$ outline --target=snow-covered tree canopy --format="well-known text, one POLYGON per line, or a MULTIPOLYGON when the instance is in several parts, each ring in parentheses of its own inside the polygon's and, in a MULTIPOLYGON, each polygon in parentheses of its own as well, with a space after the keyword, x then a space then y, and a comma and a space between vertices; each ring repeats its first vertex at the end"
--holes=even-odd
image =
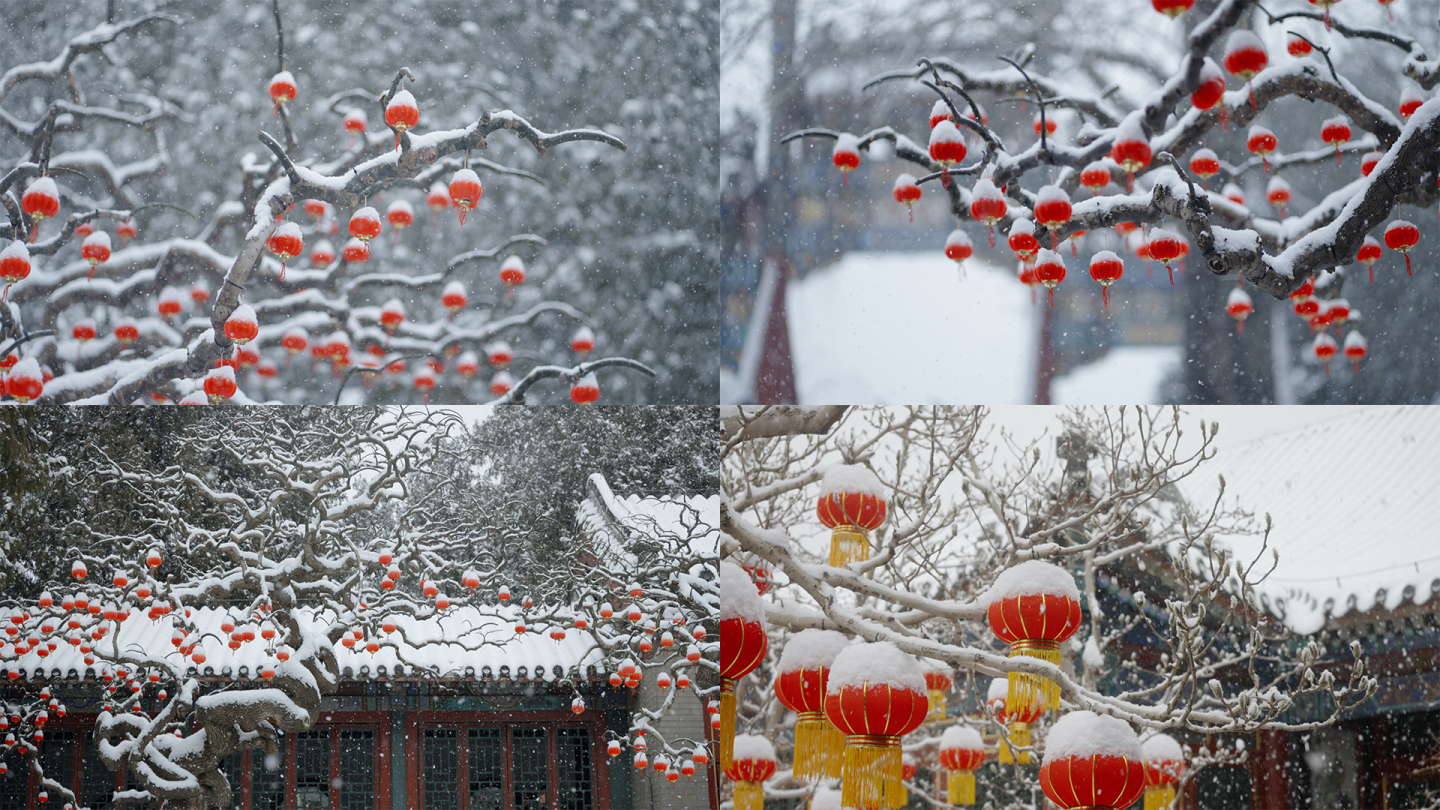
MULTIPOLYGON (((989 677, 1011 682, 1053 682, 1062 711, 1087 710, 1122 719, 1138 729, 1204 735, 1323 726, 1374 691, 1356 644, 1343 653, 1353 664, 1346 675, 1315 665, 1321 651, 1313 642, 1300 642, 1261 608, 1253 588, 1277 562, 1268 550, 1255 559, 1237 559, 1217 537, 1268 533, 1268 527, 1248 512, 1186 501, 1175 484, 1207 472, 1217 425, 1192 426, 1177 410, 1141 409, 1072 412, 1058 418, 1051 439, 1021 442, 991 428, 981 408, 878 408, 728 407, 722 409, 722 557, 742 564, 761 586, 770 641, 768 660, 739 685, 738 733, 762 733, 782 742, 790 730, 770 684, 788 641, 803 630, 837 630, 857 642, 888 642, 920 658, 921 668, 953 674, 964 705, 985 707, 989 677), (1018 594, 1053 594, 1055 599, 1078 599, 1077 620, 1054 660, 1004 650, 994 610, 1018 594), (856 490, 860 474, 828 475, 843 463, 873 472, 887 507, 857 560, 836 565, 822 520, 831 489, 856 490), (1300 719, 1286 712, 1299 701, 1315 712, 1300 719), (1117 581, 1126 583, 1123 599, 1106 587, 1117 581)), ((905 752, 932 757, 942 729, 928 723, 904 741, 905 752)), ((958 722, 1007 734, 991 715, 962 713, 958 722)), ((773 785, 779 795, 807 793, 783 767, 773 785)), ((854 536, 864 517, 834 531, 854 536)), ((1193 766, 1225 756, 1206 750, 1193 766)), ((1029 737, 1009 743, 1028 751, 1029 737)))
MULTIPOLYGON (((675 112, 716 91, 703 56, 714 20, 700 4, 632 4, 600 14, 579 3, 529 10, 494 6, 472 12, 401 1, 379 19, 325 3, 247 3, 209 9, 162 2, 109 3, 107 20, 88 4, 20 3, 2 24, 8 44, 0 80, 0 192, 7 214, 0 223, 9 305, 0 307, 0 357, 37 360, 46 401, 127 403, 151 397, 302 403, 382 401, 591 400, 692 399, 709 357, 708 236, 692 209, 706 207, 705 192, 680 177, 704 164, 671 157, 671 150, 692 156, 712 121, 675 112), (644 76, 614 68, 638 59, 651 68, 644 76)), ((33 399, 29 386, 15 386, 10 395, 33 399)))
MULTIPOLYGON (((31 696, 13 727, 20 755, 33 754, 49 699, 40 686, 67 676, 57 659, 105 695, 94 731, 103 763, 128 775, 123 799, 179 807, 229 807, 230 789, 220 765, 235 750, 273 751, 282 734, 308 729, 343 678, 531 678, 574 693, 574 711, 584 711, 600 690, 663 682, 664 699, 632 714, 632 731, 645 734, 652 756, 665 755, 678 764, 706 746, 702 731, 685 737, 653 726, 682 700, 704 699, 718 688, 714 551, 718 534, 715 498, 624 499, 595 484, 608 498, 605 509, 581 514, 575 532, 555 548, 542 575, 516 563, 532 556, 529 527, 499 517, 481 479, 452 475, 464 425, 454 413, 351 408, 279 409, 261 421, 205 409, 172 411, 175 444, 152 457, 128 444, 136 430, 126 424, 107 453, 105 419, 91 419, 91 454, 49 466, 53 484, 78 493, 56 565, 36 574, 38 595, 6 594, 3 611, 17 632, 4 637, 0 667, 31 696)), ((26 451, 41 457, 67 445, 58 420, 32 432, 45 442, 26 451)), ((46 778, 51 796, 80 805, 66 785, 46 778)), ((505 482, 515 499, 530 497, 521 480, 505 482)), ((638 476, 635 459, 609 461, 638 476)), ((484 468, 484 458, 473 452, 468 462, 484 468)))
MULTIPOLYGON (((1187 344, 1193 360, 1243 369, 1253 380, 1226 383, 1220 374, 1185 373, 1196 399, 1273 397, 1281 389, 1306 398, 1324 396, 1321 365, 1368 356, 1363 327, 1409 342, 1414 298, 1429 295, 1428 281, 1406 277, 1432 253, 1434 206, 1440 198, 1440 103, 1432 99, 1440 74, 1430 41, 1414 32, 1434 29, 1435 9, 1427 4, 1262 4, 1247 0, 1128 1, 1037 4, 1024 10, 997 4, 908 3, 903 12, 877 12, 861 36, 838 14, 817 13, 815 41, 841 40, 856 59, 812 67, 807 96, 823 96, 854 80, 861 108, 807 112, 807 129, 776 133, 779 143, 813 139, 841 171, 867 163, 873 150, 899 158, 894 200, 872 200, 880 207, 938 194, 957 222, 955 235, 933 249, 960 261, 972 254, 985 230, 1015 251, 1024 283, 1060 294, 1077 283, 1108 285, 1157 261, 1178 269, 1186 258, 1229 283, 1184 291, 1187 344), (1290 373, 1288 355, 1255 339, 1224 340, 1227 323, 1272 310, 1250 297, 1258 288, 1310 326, 1275 332, 1299 354, 1316 357, 1312 374, 1290 373), (1073 259, 1060 241, 1120 230, 1121 255, 1110 257, 1092 237, 1073 259), (1269 350, 1285 382, 1266 386, 1270 358, 1237 359, 1269 350), (891 63, 861 83, 854 74, 891 55, 891 63), (860 128, 848 132, 834 126, 841 119, 860 128), (1023 108, 1026 126, 1012 126, 1023 108)), ((1405 390, 1409 383, 1394 381, 1385 391, 1405 390)))

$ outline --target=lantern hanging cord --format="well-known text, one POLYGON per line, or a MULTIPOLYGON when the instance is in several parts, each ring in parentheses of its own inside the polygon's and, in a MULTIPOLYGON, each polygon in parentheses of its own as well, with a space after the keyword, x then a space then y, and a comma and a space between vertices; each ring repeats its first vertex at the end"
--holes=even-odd
POLYGON ((284 39, 282 19, 281 17, 279 0, 272 0, 272 9, 275 21, 277 32, 277 61, 278 65, 277 72, 283 72, 285 69, 284 52, 284 39))

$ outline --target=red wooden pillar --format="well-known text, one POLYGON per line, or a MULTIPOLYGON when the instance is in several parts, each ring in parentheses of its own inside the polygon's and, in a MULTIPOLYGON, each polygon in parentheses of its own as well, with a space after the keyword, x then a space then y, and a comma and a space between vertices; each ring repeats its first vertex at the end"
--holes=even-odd
POLYGON ((754 385, 756 402, 760 404, 793 404, 797 401, 787 320, 786 289, 788 265, 781 256, 773 256, 762 273, 775 273, 773 297, 767 302, 761 300, 756 303, 769 303, 768 312, 752 312, 752 318, 763 318, 765 326, 761 336, 760 357, 754 385))
POLYGON ((1277 730, 1263 730, 1255 733, 1254 748, 1251 754, 1252 807, 1268 810, 1288 810, 1288 733, 1277 730))

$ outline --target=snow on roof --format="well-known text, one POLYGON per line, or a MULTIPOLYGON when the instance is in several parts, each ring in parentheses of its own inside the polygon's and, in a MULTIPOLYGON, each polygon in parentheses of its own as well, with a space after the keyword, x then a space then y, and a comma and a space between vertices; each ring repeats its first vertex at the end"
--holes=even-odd
MULTIPOLYGON (((604 652, 595 646, 589 635, 570 630, 563 641, 548 638, 549 626, 531 625, 523 635, 514 630, 521 609, 504 606, 455 606, 440 616, 422 619, 401 615, 395 616, 396 634, 376 634, 383 646, 373 655, 363 650, 363 642, 351 650, 337 642, 333 647, 342 677, 363 680, 378 676, 382 667, 387 677, 428 678, 437 676, 501 679, 500 667, 507 667, 508 677, 518 679, 522 667, 528 678, 552 681, 600 664, 604 652)), ((239 678, 242 667, 247 678, 258 679, 259 665, 273 661, 262 639, 247 642, 238 650, 229 650, 220 626, 227 612, 218 608, 197 608, 192 613, 207 659, 196 674, 239 678)), ((171 640, 177 626, 174 614, 154 621, 137 611, 122 622, 118 630, 97 643, 97 649, 107 650, 113 642, 121 649, 163 657, 173 664, 182 660, 171 640)), ((5 668, 17 668, 28 678, 64 679, 73 671, 82 678, 99 676, 106 665, 102 660, 87 668, 78 649, 62 642, 46 659, 33 652, 0 663, 5 668)), ((331 615, 302 612, 300 619, 323 632, 332 622, 331 615)), ((377 622, 386 614, 376 609, 377 622)))
POLYGON ((1072 575, 1066 570, 1047 562, 1035 560, 1028 560, 1003 571, 988 591, 979 601, 986 604, 1002 599, 1023 595, 1046 595, 1067 596, 1079 602, 1079 593, 1072 575))
POLYGON ((846 686, 883 685, 925 693, 926 685, 918 663, 914 656, 903 652, 891 642, 851 644, 838 654, 831 669, 827 690, 827 694, 837 694, 846 686))
POLYGON ((1094 756, 1119 756, 1138 762, 1142 760, 1141 746, 1135 733, 1128 723, 1121 719, 1084 710, 1065 713, 1052 727, 1046 739, 1044 760, 1046 764, 1070 757, 1083 758, 1094 756))
POLYGON ((942 735, 939 749, 984 749, 983 737, 977 729, 965 725, 958 724, 948 727, 942 735))
MULTIPOLYGON (((1353 611, 1396 608, 1408 600, 1417 604, 1440 603, 1440 555, 1430 499, 1440 488, 1440 424, 1427 406, 1371 407, 1222 449, 1206 468, 1209 474, 1184 481, 1181 489, 1193 503, 1209 504, 1218 492, 1217 472, 1226 479, 1225 504, 1237 504, 1273 519, 1268 548, 1279 551, 1279 566, 1257 590, 1272 611, 1295 631, 1307 634, 1321 630, 1328 613, 1337 618, 1353 611)), ((1260 537, 1224 537, 1243 564, 1261 552, 1260 537)), ((1259 565, 1270 566, 1269 550, 1259 565)))
POLYGON ((630 549, 636 536, 661 539, 686 540, 694 554, 710 558, 718 558, 719 526, 719 496, 671 496, 615 495, 601 473, 591 474, 587 484, 588 497, 577 510, 580 526, 596 545, 597 552, 612 559, 635 561, 630 549))
POLYGON ((829 467, 824 474, 821 487, 821 495, 840 493, 871 495, 884 498, 885 490, 879 479, 867 468, 861 465, 836 464, 829 467))
POLYGON ((727 560, 719 563, 720 585, 720 605, 719 616, 721 621, 732 618, 738 618, 747 623, 756 622, 764 624, 764 606, 754 581, 739 566, 727 560))
POLYGON ((785 643, 777 668, 778 674, 801 670, 811 670, 831 667, 837 655, 851 643, 841 632, 831 630, 805 629, 794 635, 785 643))

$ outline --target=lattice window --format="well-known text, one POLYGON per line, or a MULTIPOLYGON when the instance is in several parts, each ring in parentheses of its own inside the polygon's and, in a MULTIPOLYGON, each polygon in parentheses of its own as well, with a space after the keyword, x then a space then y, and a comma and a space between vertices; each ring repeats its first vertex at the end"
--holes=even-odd
POLYGON ((503 810, 504 804, 503 779, 503 755, 500 728, 470 728, 468 732, 468 750, 469 810, 503 810))
POLYGON ((360 729, 339 729, 338 775, 339 783, 338 810, 371 810, 376 806, 377 798, 375 779, 375 732, 372 728, 360 729))
MULTIPOLYGON (((41 750, 41 761, 46 777, 73 788, 75 781, 75 755, 76 735, 73 730, 60 730, 52 729, 46 733, 41 750)), ((57 795, 51 799, 60 799, 57 795)))
POLYGON ((426 810, 459 810, 459 797, 458 737, 455 729, 424 729, 422 735, 423 806, 426 810))
POLYGON ((330 804, 331 770, 330 731, 326 729, 304 731, 297 735, 295 773, 295 810, 329 810, 330 804))
POLYGON ((84 745, 82 751, 82 765, 80 798, 83 805, 89 807, 101 807, 109 803, 113 797, 117 781, 117 775, 104 766, 93 739, 93 732, 86 732, 84 745))
POLYGON ((7 774, 0 776, 0 810, 27 810, 27 795, 29 768, 28 760, 24 758, 11 756, 7 761, 9 766, 7 774))
POLYGON ((286 774, 284 754, 267 755, 260 751, 254 751, 251 755, 252 764, 251 775, 251 810, 284 810, 286 806, 286 774))
POLYGON ((517 728, 512 728, 513 780, 514 810, 540 810, 548 807, 548 774, 549 766, 546 735, 547 730, 543 728, 517 728))
POLYGON ((587 810, 595 805, 590 732, 587 727, 562 727, 557 730, 557 759, 558 807, 564 810, 587 810))
MULTIPOLYGON (((231 810, 243 810, 242 780, 243 754, 237 751, 221 761, 221 770, 227 780, 231 793, 231 798, 229 806, 231 810)), ((263 756, 262 752, 257 751, 253 755, 258 758, 263 756)))

